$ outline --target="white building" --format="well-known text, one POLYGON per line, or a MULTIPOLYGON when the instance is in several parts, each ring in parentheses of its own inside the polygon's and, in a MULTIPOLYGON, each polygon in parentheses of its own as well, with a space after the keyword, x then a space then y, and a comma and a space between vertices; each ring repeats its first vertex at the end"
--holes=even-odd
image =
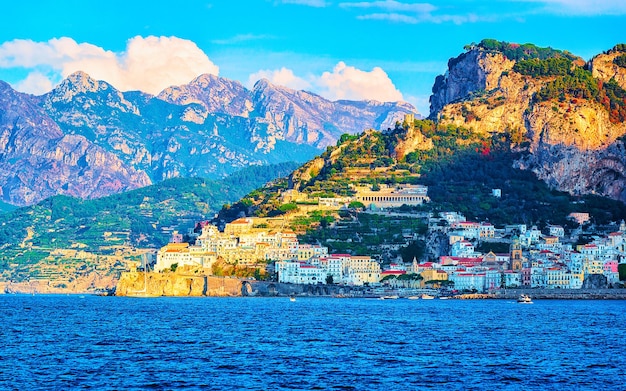
POLYGON ((558 225, 549 225, 549 234, 550 236, 554 236, 559 238, 563 238, 565 235, 564 229, 562 226, 558 225))
POLYGON ((208 252, 199 246, 191 246, 187 243, 169 243, 169 244, 161 248, 157 253, 156 263, 154 267, 154 271, 158 272, 170 269, 173 265, 177 265, 179 267, 187 267, 210 268, 217 258, 216 254, 213 252, 208 252))
POLYGON ((320 267, 315 266, 297 261, 277 261, 275 264, 275 269, 278 274, 278 278, 279 282, 297 284, 310 284, 325 283, 326 279, 326 271, 320 267))
POLYGON ((473 257, 475 253, 475 249, 474 245, 470 242, 466 240, 461 240, 463 241, 458 241, 453 244, 450 252, 451 256, 456 257, 473 257))
POLYGON ((458 272, 448 273, 448 279, 454 282, 454 286, 456 290, 476 290, 480 292, 484 292, 486 287, 486 274, 484 273, 458 272))

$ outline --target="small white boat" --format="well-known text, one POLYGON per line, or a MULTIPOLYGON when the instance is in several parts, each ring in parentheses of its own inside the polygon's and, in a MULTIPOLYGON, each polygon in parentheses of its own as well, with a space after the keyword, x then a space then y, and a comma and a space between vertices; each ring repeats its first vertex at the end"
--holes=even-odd
POLYGON ((416 300, 420 299, 420 296, 408 296, 407 298, 410 300, 416 300))
POLYGON ((422 294, 421 297, 421 299, 428 300, 434 299, 435 297, 431 295, 426 294, 422 294))
POLYGON ((388 295, 386 296, 381 296, 380 299, 383 300, 397 299, 400 297, 397 295, 388 295))
POLYGON ((289 296, 291 297, 289 298, 291 302, 295 302, 296 300, 295 296, 291 295, 293 296, 289 296))
POLYGON ((527 304, 533 304, 532 300, 529 296, 525 294, 521 294, 518 298, 517 301, 518 303, 527 304))

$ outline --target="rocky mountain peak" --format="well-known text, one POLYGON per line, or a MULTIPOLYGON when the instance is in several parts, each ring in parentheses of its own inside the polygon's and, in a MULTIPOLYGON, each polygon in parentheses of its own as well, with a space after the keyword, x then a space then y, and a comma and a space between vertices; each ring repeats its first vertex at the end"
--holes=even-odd
POLYGON ((157 97, 162 100, 179 105, 194 104, 198 104, 204 107, 208 112, 215 113, 223 113, 237 116, 248 117, 251 110, 250 93, 241 83, 211 74, 203 74, 192 80, 189 84, 169 87, 162 91, 157 97))
POLYGON ((448 71, 443 75, 437 76, 430 99, 430 117, 436 116, 445 105, 462 99, 474 92, 484 90, 488 91, 498 87, 498 83, 502 74, 511 70, 515 62, 505 57, 502 53, 489 52, 477 47, 448 61, 448 71))
POLYGON ((62 109, 54 107, 61 105, 63 110, 67 110, 66 105, 79 103, 82 111, 102 104, 111 108, 117 108, 124 112, 130 112, 135 114, 139 114, 139 110, 130 102, 126 100, 122 92, 118 91, 115 87, 104 81, 99 81, 94 79, 84 72, 78 71, 70 75, 51 91, 43 96, 46 108, 53 111, 62 109))
POLYGON ((78 71, 71 74, 56 87, 53 91, 57 91, 57 97, 61 91, 63 97, 67 100, 71 100, 75 95, 83 93, 93 93, 111 88, 113 88, 108 83, 95 80, 86 73, 82 71, 78 71))
POLYGON ((238 169, 251 165, 307 160, 320 152, 320 148, 335 144, 343 133, 355 134, 369 128, 380 129, 408 112, 416 112, 412 106, 404 104, 365 102, 331 102, 317 95, 276 85, 262 79, 253 90, 246 89, 241 83, 209 74, 199 76, 188 84, 167 88, 156 97, 136 91, 122 93, 106 82, 96 80, 83 72, 76 72, 68 77, 49 93, 39 97, 16 92, 5 84, 0 84, 0 130, 0 143, 10 141, 10 147, 0 152, 0 197, 13 204, 30 204, 50 195, 65 194, 83 197, 97 197, 133 188, 168 178, 195 176, 212 178, 229 174, 238 169))

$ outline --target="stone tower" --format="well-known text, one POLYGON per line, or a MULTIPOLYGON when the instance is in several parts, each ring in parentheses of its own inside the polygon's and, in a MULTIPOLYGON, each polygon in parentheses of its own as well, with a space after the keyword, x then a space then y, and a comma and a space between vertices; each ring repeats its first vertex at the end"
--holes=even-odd
POLYGON ((522 249, 518 237, 514 237, 512 243, 510 247, 510 260, 511 270, 518 271, 522 270, 524 258, 522 254, 522 249))

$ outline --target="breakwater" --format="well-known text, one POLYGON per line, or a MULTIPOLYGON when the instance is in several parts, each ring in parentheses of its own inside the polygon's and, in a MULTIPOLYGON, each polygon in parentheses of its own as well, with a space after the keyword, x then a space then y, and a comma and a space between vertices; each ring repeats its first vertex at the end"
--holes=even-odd
POLYGON ((626 289, 505 289, 507 290, 498 291, 492 294, 493 298, 502 299, 517 299, 522 294, 528 295, 533 299, 561 299, 582 300, 586 299, 599 300, 626 300, 626 289))
POLYGON ((505 290, 490 293, 470 293, 451 296, 456 299, 468 300, 479 299, 499 299, 516 300, 522 294, 528 295, 533 299, 578 300, 626 300, 626 289, 569 289, 509 289, 505 290))

